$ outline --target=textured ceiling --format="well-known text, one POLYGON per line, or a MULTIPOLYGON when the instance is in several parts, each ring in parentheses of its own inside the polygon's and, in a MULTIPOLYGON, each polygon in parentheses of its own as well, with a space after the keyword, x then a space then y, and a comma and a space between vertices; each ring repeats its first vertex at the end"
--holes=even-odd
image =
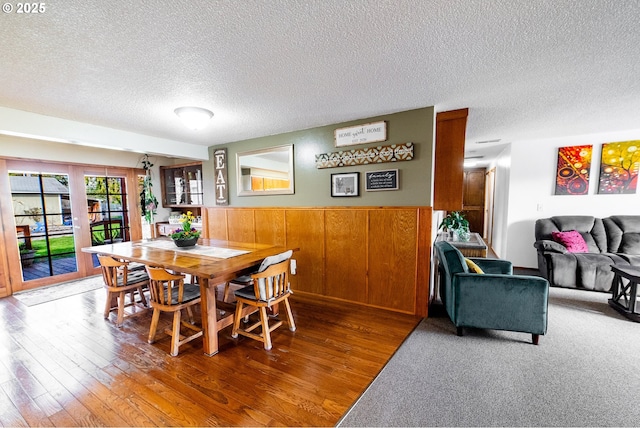
POLYGON ((469 107, 467 146, 471 151, 475 141, 500 139, 504 143, 551 137, 640 128, 640 32, 638 28, 640 0, 299 0, 197 1, 193 0, 147 1, 67 0, 47 3, 44 14, 3 13, 0 17, 0 106, 206 146, 434 105, 438 111, 469 107), (197 132, 186 129, 172 111, 183 105, 203 106, 216 113, 209 127, 197 132))

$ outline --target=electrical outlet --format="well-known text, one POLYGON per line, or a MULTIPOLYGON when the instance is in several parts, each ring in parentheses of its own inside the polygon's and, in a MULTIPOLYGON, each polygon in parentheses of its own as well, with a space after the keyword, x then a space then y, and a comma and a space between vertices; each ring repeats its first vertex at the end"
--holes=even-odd
POLYGON ((296 274, 297 264, 295 259, 291 259, 290 264, 290 271, 292 275, 294 275, 296 274))

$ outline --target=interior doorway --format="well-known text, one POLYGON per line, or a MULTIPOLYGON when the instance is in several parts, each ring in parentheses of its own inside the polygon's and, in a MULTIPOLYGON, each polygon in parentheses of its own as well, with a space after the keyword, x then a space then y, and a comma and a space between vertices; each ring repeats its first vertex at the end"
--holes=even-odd
POLYGON ((464 169, 463 190, 463 211, 469 223, 470 232, 476 232, 485 238, 485 178, 486 170, 483 168, 464 169))

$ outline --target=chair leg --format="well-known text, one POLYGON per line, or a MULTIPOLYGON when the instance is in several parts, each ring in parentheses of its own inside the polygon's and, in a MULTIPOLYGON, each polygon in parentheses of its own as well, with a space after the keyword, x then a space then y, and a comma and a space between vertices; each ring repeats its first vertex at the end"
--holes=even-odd
POLYGON ((532 342, 534 345, 538 345, 539 341, 539 334, 532 334, 532 342))
POLYGON ((152 344, 155 340, 155 336, 157 328, 159 321, 160 314, 160 310, 154 308, 153 313, 150 329, 148 340, 148 343, 152 344))
POLYGON ((186 307, 187 314, 189 319, 189 323, 193 325, 195 323, 194 318, 193 311, 191 306, 187 306, 189 307, 186 307))
POLYGON ((181 314, 179 310, 174 312, 173 327, 172 332, 171 349, 170 356, 178 356, 178 351, 180 339, 181 314))
POLYGON ((124 319, 125 309, 125 301, 126 293, 123 291, 121 291, 118 296, 118 305, 117 320, 116 324, 119 329, 123 325, 124 319))
POLYGON ((295 331, 296 327, 295 323, 288 298, 287 297, 284 301, 286 310, 287 320, 288 318, 289 327, 290 331, 295 331))
POLYGON ((264 342, 264 349, 269 351, 272 347, 268 317, 267 308, 263 306, 260 309, 260 316, 262 327, 262 334, 264 342))
POLYGON ((238 302, 236 306, 236 312, 234 317, 234 321, 232 330, 232 334, 231 335, 233 339, 238 338, 238 332, 239 326, 241 319, 241 315, 243 307, 243 302, 238 302))
POLYGON ((138 287, 138 292, 140 296, 140 302, 146 307, 148 307, 148 304, 142 288, 142 286, 138 287))
POLYGON ((115 294, 107 290, 107 296, 105 305, 104 316, 105 319, 108 319, 112 308, 113 307, 115 294))

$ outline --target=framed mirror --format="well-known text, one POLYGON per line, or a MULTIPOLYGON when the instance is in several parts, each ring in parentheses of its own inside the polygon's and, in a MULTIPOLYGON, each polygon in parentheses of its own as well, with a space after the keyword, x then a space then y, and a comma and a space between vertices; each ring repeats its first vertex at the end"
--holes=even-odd
POLYGON ((243 196, 294 194, 294 178, 293 145, 286 145, 236 154, 237 188, 237 196, 243 196))

